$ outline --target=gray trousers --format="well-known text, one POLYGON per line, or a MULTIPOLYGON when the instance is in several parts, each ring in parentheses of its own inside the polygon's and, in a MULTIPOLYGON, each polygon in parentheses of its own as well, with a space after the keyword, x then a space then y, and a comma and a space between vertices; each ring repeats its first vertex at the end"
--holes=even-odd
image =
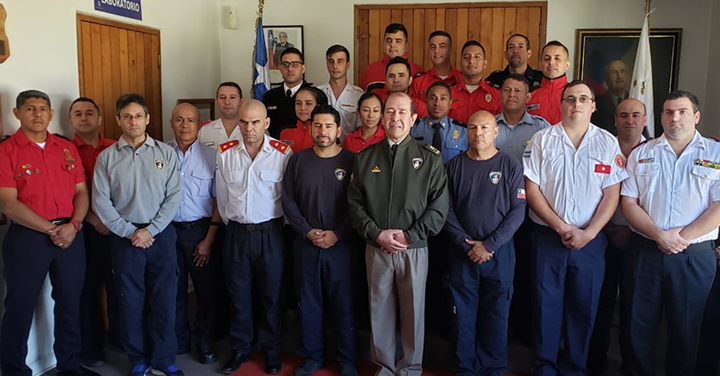
POLYGON ((375 376, 420 376, 422 372, 422 365, 424 342, 425 308, 425 293, 428 268, 428 247, 410 249, 394 254, 388 254, 373 246, 367 244, 365 253, 368 282, 371 329, 371 356, 373 361, 381 367, 375 376), (398 310, 399 311, 402 357, 396 364, 396 334, 398 310))

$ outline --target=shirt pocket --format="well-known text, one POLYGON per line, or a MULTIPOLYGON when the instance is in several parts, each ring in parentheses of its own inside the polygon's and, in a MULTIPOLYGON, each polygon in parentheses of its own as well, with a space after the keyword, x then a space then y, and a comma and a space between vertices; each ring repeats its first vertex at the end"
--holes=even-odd
POLYGON ((191 175, 193 184, 192 185, 193 190, 200 196, 205 197, 211 196, 213 177, 210 171, 204 170, 192 170, 191 175))
POLYGON ((460 138, 456 142, 451 136, 443 142, 443 147, 450 158, 448 160, 462 153, 467 150, 466 143, 460 138))
POLYGON ((642 197, 645 193, 654 192, 661 177, 660 172, 660 163, 639 163, 636 168, 635 173, 635 177, 637 184, 638 192, 642 197))
POLYGON ((692 188, 696 191, 689 193, 696 195, 706 197, 710 191, 710 187, 720 179, 720 170, 712 168, 700 166, 693 166, 691 173, 692 188))
POLYGON ((274 198, 279 196, 282 178, 283 174, 280 172, 269 170, 261 170, 260 173, 260 189, 261 193, 267 197, 274 198))
POLYGON ((556 181, 564 179, 564 150, 560 149, 550 149, 543 152, 541 166, 542 180, 549 181, 556 181))
POLYGON ((594 186, 601 185, 605 178, 611 174, 613 168, 607 153, 599 152, 590 152, 589 155, 590 165, 588 170, 589 176, 588 175, 589 180, 594 186))

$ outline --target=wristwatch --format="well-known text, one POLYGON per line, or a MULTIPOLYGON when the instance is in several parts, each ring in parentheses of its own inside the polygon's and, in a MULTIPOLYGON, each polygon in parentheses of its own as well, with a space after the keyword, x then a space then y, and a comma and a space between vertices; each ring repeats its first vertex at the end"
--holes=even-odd
POLYGON ((69 222, 71 224, 72 224, 77 232, 81 231, 83 227, 83 225, 82 221, 79 221, 74 219, 69 222))

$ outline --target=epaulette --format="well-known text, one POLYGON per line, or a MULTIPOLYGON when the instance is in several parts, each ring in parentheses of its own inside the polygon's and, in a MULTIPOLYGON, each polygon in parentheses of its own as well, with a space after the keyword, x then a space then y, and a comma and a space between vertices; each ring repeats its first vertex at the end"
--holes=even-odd
POLYGON ((647 139, 639 143, 632 148, 631 151, 634 150, 640 146, 654 139, 652 138, 647 138, 647 139))
POLYGON ((438 156, 441 156, 441 151, 429 144, 425 144, 422 146, 426 149, 430 151, 434 154, 438 156))
POLYGON ((719 138, 715 136, 708 136, 708 138, 713 140, 717 142, 720 142, 720 138, 719 138))
POLYGON ((289 145, 279 141, 275 140, 270 140, 270 145, 277 150, 284 154, 286 154, 290 147, 289 145))
POLYGON ((58 133, 54 133, 53 135, 66 140, 68 141, 72 141, 71 140, 63 135, 62 135, 58 133))
POLYGON ((0 143, 10 138, 10 137, 11 136, 8 135, 0 137, 0 143))
POLYGON ((218 149, 220 153, 223 153, 228 150, 238 145, 240 141, 236 140, 232 140, 225 143, 218 145, 218 149))
POLYGON ((204 126, 212 122, 212 120, 207 120, 202 123, 201 122, 201 126, 204 126))
POLYGON ((455 119, 452 119, 451 117, 451 122, 456 125, 459 126, 466 128, 467 128, 467 124, 455 119))

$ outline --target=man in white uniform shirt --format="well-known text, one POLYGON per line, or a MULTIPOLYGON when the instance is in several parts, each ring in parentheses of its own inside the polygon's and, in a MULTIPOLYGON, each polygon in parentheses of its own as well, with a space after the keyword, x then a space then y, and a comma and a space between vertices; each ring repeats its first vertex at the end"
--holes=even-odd
POLYGON ((676 91, 669 94, 663 105, 661 120, 664 132, 658 139, 648 141, 636 148, 629 157, 627 170, 629 177, 622 188, 622 208, 634 233, 630 240, 628 265, 632 270, 632 277, 629 283, 628 301, 630 313, 629 336, 631 355, 630 363, 634 375, 655 375, 655 342, 663 310, 667 319, 668 349, 666 356, 666 375, 692 375, 695 364, 699 332, 707 299, 717 267, 713 241, 717 238, 720 217, 720 143, 701 136, 696 127, 700 119, 699 102, 694 94, 684 91, 676 91))
POLYGON ((536 375, 585 375, 588 347, 593 328, 605 267, 604 255, 608 240, 602 231, 619 204, 620 182, 626 178, 625 165, 617 139, 611 134, 590 123, 590 118, 595 109, 593 92, 585 82, 578 80, 567 84, 561 94, 561 122, 552 127, 541 130, 534 135, 523 155, 525 182, 527 200, 531 207, 530 217, 536 225, 532 231, 533 254, 531 262, 535 275, 533 320, 536 352, 534 366, 536 375), (558 356, 563 341, 565 350, 562 356, 558 356))
POLYGON ((328 71, 330 78, 328 83, 317 87, 324 92, 328 98, 329 104, 333 107, 340 113, 342 130, 340 141, 344 141, 345 137, 355 131, 361 124, 357 116, 358 100, 364 91, 357 86, 352 85, 348 82, 347 73, 351 65, 350 61, 349 52, 346 47, 339 45, 334 45, 329 47, 326 53, 326 62, 328 71))
POLYGON ((223 82, 218 87, 216 94, 216 103, 220 111, 221 117, 203 125, 199 131, 198 138, 204 145, 215 148, 219 145, 232 140, 241 140, 241 132, 238 126, 238 113, 240 106, 243 102, 242 91, 239 85, 234 82, 223 82))

